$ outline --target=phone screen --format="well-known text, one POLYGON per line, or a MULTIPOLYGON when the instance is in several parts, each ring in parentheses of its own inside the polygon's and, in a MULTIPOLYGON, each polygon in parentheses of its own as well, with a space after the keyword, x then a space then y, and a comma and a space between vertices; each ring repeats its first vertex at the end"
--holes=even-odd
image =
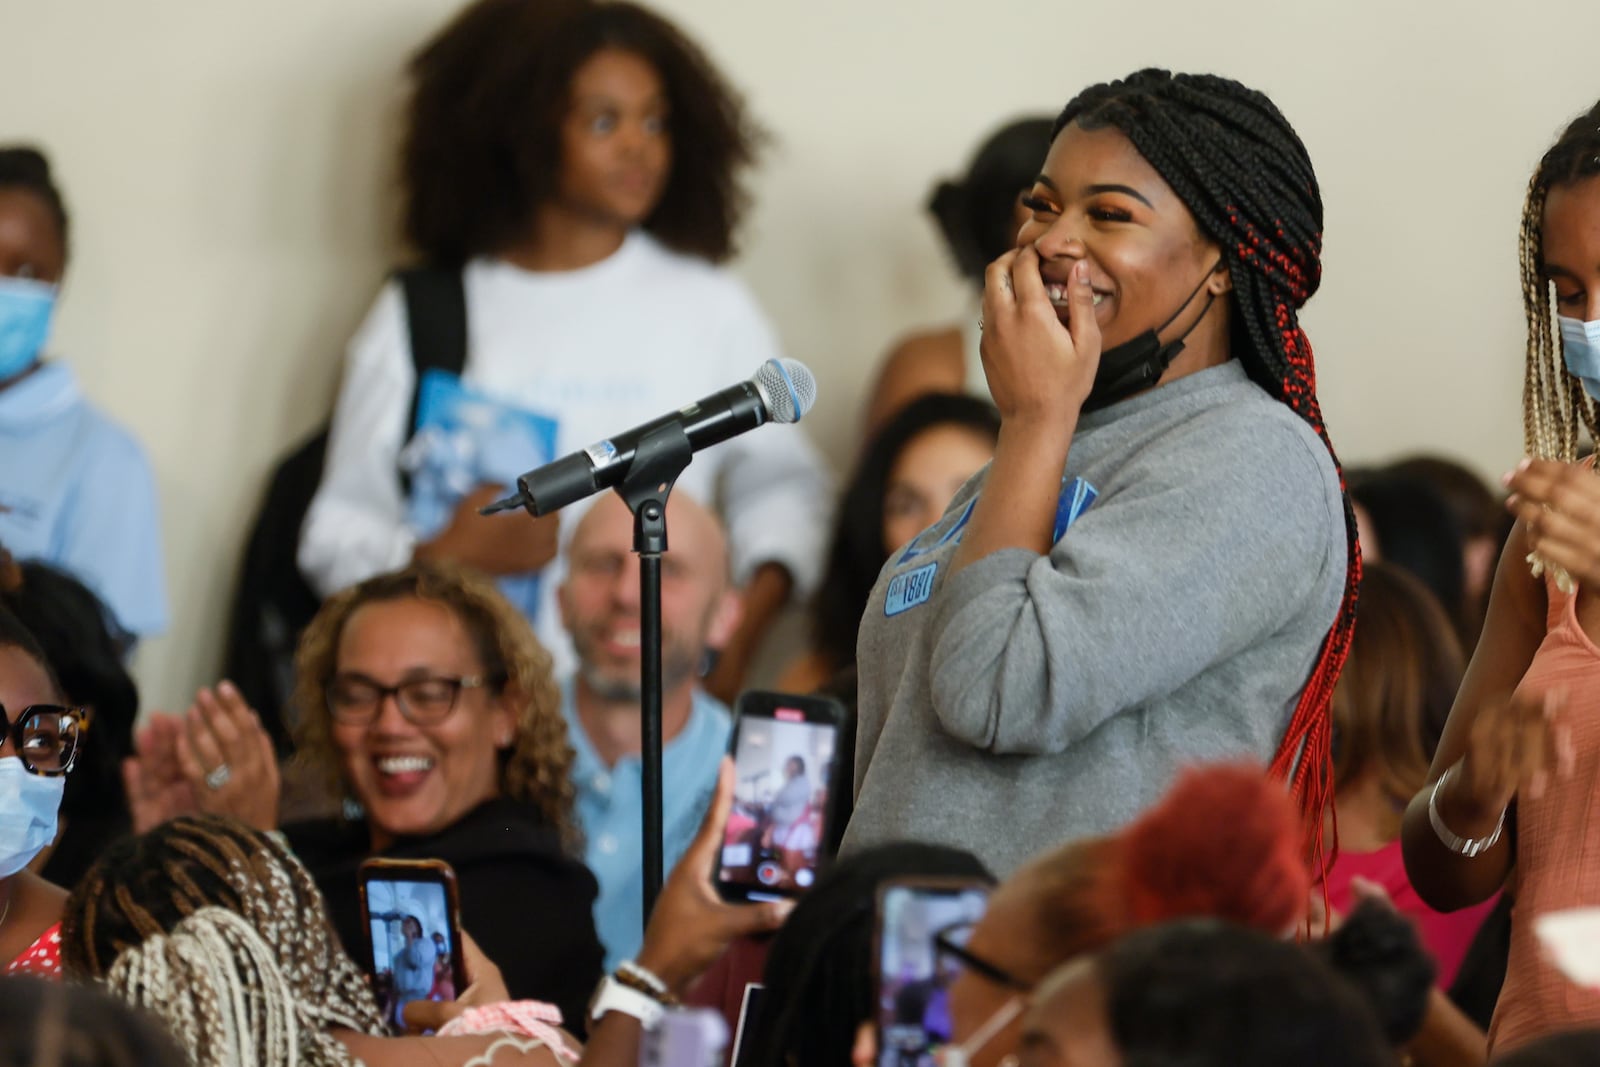
POLYGON ((447 889, 441 881, 370 878, 365 881, 365 896, 372 953, 371 967, 377 996, 386 1018, 403 1027, 403 1006, 417 1000, 455 1001, 461 976, 454 973, 458 950, 447 889))
POLYGON ((960 971, 961 961, 940 942, 963 947, 972 927, 983 915, 989 891, 985 885, 940 886, 890 885, 882 891, 880 899, 878 950, 878 1067, 933 1067, 936 1053, 950 1042, 949 987, 960 971))
POLYGON ((836 723, 808 721, 802 709, 778 707, 767 715, 740 715, 734 754, 736 785, 733 806, 725 830, 719 865, 719 881, 742 889, 750 900, 777 899, 805 891, 816 881, 820 854, 831 815, 831 795, 838 730, 836 723))

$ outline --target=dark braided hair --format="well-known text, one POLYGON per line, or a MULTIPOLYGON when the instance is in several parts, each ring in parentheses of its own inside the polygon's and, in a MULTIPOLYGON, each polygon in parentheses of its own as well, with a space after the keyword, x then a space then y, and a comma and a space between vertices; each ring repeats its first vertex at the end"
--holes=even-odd
POLYGON ((62 195, 53 179, 48 158, 36 148, 24 145, 0 146, 0 190, 19 189, 33 194, 45 204, 56 224, 64 257, 69 247, 69 218, 62 195))
POLYGON ((61 927, 62 960, 69 977, 101 980, 111 992, 161 1018, 197 1064, 226 1063, 242 1051, 251 1063, 301 1062, 318 1067, 344 1066, 354 1061, 328 1031, 336 1027, 381 1035, 383 1019, 361 972, 345 953, 325 916, 322 897, 304 866, 274 837, 222 816, 204 815, 176 818, 141 836, 121 840, 108 849, 70 896, 61 927))
MULTIPOLYGON (((1320 284, 1323 211, 1317 179, 1305 147, 1285 117, 1264 94, 1222 77, 1146 69, 1118 81, 1091 86, 1069 102, 1055 123, 1056 135, 1071 122, 1086 130, 1114 127, 1126 137, 1187 206, 1201 232, 1220 247, 1232 281, 1231 349, 1252 380, 1303 418, 1316 432, 1339 467, 1318 403, 1312 348, 1296 315, 1320 284)), ((1308 847, 1314 862, 1323 860, 1322 816, 1333 795, 1330 698, 1350 647, 1361 575, 1361 559, 1354 517, 1346 494, 1348 553, 1346 588, 1341 608, 1305 686, 1271 770, 1287 779, 1307 818, 1308 847)))

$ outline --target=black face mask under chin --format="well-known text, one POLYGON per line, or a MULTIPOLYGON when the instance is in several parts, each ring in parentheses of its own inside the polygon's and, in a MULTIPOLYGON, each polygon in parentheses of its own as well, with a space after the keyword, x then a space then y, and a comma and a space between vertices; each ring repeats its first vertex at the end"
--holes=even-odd
POLYGON ((1184 347, 1184 341, 1206 315, 1215 298, 1215 294, 1207 294, 1205 309, 1181 335, 1166 343, 1160 341, 1159 333, 1178 319, 1221 265, 1220 261, 1206 275, 1172 315, 1159 326, 1102 352, 1091 391, 1083 406, 1084 411, 1098 410, 1153 386, 1184 347))

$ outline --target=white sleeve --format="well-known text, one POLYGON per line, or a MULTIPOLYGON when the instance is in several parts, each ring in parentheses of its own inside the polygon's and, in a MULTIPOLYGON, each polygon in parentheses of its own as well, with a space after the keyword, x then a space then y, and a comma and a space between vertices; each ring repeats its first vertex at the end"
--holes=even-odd
POLYGON ((416 539, 405 523, 405 504, 398 475, 398 456, 408 432, 405 422, 416 384, 402 297, 393 280, 382 289, 371 311, 349 345, 345 374, 333 416, 323 477, 303 525, 297 560, 304 575, 319 594, 326 596, 374 575, 403 566, 412 556, 416 539))
MULTIPOLYGON (((735 437, 726 446, 728 453, 721 468, 719 487, 735 576, 742 584, 761 564, 776 563, 789 570, 798 597, 809 596, 819 582, 834 505, 834 478, 807 434, 799 425, 772 425, 735 437)), ((727 362, 730 380, 750 376, 764 361, 783 356, 776 335, 753 299, 740 285, 725 317, 720 347, 727 362)))

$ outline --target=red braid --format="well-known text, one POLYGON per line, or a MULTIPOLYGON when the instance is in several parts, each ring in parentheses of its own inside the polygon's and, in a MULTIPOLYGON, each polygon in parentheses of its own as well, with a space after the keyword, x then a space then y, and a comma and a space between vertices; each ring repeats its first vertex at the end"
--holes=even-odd
MULTIPOLYGON (((1334 689, 1348 657, 1355 624, 1362 564, 1354 517, 1346 492, 1347 568, 1344 594, 1337 617, 1324 642, 1269 771, 1287 782, 1305 820, 1306 850, 1314 872, 1324 872, 1332 859, 1324 840, 1324 816, 1333 801, 1332 716, 1331 703, 1334 689)), ((1287 326, 1280 332, 1289 373, 1284 378, 1281 399, 1310 424, 1327 447, 1339 472, 1342 493, 1345 480, 1322 418, 1316 392, 1315 368, 1310 343, 1286 306, 1279 305, 1279 320, 1287 326)))

